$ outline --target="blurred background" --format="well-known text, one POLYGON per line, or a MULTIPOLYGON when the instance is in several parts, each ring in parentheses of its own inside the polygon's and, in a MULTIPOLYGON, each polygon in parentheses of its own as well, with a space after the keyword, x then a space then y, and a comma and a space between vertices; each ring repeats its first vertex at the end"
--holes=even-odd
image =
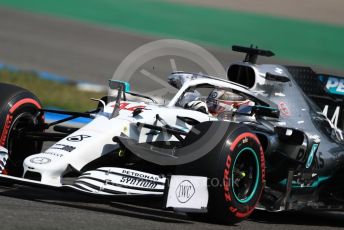
MULTIPOLYGON (((226 68, 231 62, 243 59, 241 54, 233 53, 230 48, 234 44, 247 46, 253 44, 261 48, 274 51, 276 56, 269 59, 260 59, 261 62, 309 65, 318 72, 325 72, 337 75, 344 75, 344 0, 261 0, 257 1, 247 0, 160 0, 61 0, 57 1, 35 0, 0 0, 0 64, 1 70, 0 81, 13 82, 14 76, 22 75, 21 70, 27 75, 38 75, 40 79, 57 80, 72 83, 80 81, 105 85, 123 59, 135 49, 148 42, 163 38, 177 38, 193 42, 207 48, 226 68)), ((32 84, 33 80, 28 80, 30 89, 36 93, 38 89, 53 89, 46 95, 40 90, 38 97, 42 95, 44 104, 61 107, 71 102, 68 93, 72 89, 65 89, 66 99, 56 104, 56 98, 62 94, 52 95, 54 86, 47 82, 32 84), (44 99, 53 95, 53 99, 44 99)), ((155 67, 160 66, 159 77, 165 79, 172 70, 164 66, 157 60, 155 67)), ((20 77, 15 83, 27 86, 20 77)), ((177 70, 188 70, 188 66, 181 67, 177 70)), ((76 106, 72 103, 68 108, 76 106)), ((140 84, 141 88, 148 87, 140 84)), ((101 87, 96 91, 102 91, 101 87)))

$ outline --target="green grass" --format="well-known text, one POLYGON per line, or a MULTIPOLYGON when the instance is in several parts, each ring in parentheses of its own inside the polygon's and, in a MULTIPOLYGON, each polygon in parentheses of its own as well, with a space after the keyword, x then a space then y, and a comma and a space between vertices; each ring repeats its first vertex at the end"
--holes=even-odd
POLYGON ((14 71, 7 69, 2 69, 0 72, 0 82, 14 84, 29 90, 35 94, 41 101, 44 107, 56 107, 72 111, 77 111, 82 112, 94 109, 98 104, 88 99, 92 98, 100 98, 106 94, 106 92, 102 93, 91 92, 78 90, 78 88, 74 85, 67 85, 55 82, 48 80, 40 79, 35 72, 23 71, 14 71))

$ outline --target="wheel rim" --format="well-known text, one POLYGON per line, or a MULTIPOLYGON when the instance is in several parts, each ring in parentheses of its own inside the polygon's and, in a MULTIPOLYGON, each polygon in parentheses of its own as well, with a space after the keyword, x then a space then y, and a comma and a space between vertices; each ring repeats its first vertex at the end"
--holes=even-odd
MULTIPOLYGON (((33 150, 27 149, 27 151, 25 152, 18 152, 17 146, 19 146, 23 144, 26 140, 22 139, 20 133, 24 131, 33 131, 37 130, 37 127, 35 127, 36 119, 36 117, 32 114, 28 112, 25 112, 16 117, 11 126, 9 130, 9 137, 7 143, 8 148, 9 152, 9 156, 8 163, 9 171, 13 171, 13 169, 17 169, 22 167, 22 163, 25 158, 32 153, 29 152, 33 150)), ((30 143, 35 146, 39 143, 35 142, 30 143)), ((20 168, 19 170, 19 174, 20 174, 22 170, 20 168)))
POLYGON ((233 193, 237 201, 241 203, 246 203, 250 201, 256 193, 258 185, 260 173, 259 168, 259 163, 258 158, 256 152, 252 148, 246 147, 239 152, 234 161, 232 173, 231 182, 233 193))

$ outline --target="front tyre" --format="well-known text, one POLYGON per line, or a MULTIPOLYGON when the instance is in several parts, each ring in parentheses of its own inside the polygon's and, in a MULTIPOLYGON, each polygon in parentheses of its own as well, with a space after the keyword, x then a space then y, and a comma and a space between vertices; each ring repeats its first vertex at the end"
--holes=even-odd
POLYGON ((212 199, 209 204, 209 213, 222 222, 228 222, 233 223, 241 221, 247 218, 254 210, 259 200, 264 187, 265 173, 265 167, 264 154, 262 148, 258 139, 255 135, 244 128, 238 128, 235 132, 228 136, 219 157, 217 178, 223 181, 222 186, 218 187, 211 184, 210 189, 212 199))
POLYGON ((23 172, 23 162, 26 157, 35 153, 40 153, 42 146, 42 142, 40 141, 27 139, 21 134, 26 132, 35 131, 43 132, 44 128, 44 120, 40 111, 41 105, 37 97, 30 92, 17 86, 1 83, 0 84, 0 145, 8 149, 9 158, 6 163, 5 169, 3 173, 15 176, 22 176, 23 172))
MULTIPOLYGON (((209 193, 208 212, 207 216, 216 221, 222 223, 234 223, 239 222, 247 218, 254 210, 260 199, 265 183, 265 162, 263 149, 257 137, 247 126, 234 123, 226 124, 222 122, 214 122, 211 127, 227 125, 228 129, 219 143, 214 149, 205 156, 198 160, 186 165, 179 166, 177 170, 178 174, 183 175, 194 175, 205 176, 209 178, 208 187, 209 193)), ((208 130, 216 130, 216 128, 208 130)), ((197 214, 197 218, 201 217, 197 214)))

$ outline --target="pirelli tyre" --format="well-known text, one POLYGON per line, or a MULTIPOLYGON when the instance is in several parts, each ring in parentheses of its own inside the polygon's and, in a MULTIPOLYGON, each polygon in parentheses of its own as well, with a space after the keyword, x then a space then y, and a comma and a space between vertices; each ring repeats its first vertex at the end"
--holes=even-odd
POLYGON ((27 90, 17 86, 8 84, 0 83, 0 145, 8 149, 8 158, 3 173, 15 176, 22 176, 23 172, 23 168, 22 164, 24 159, 28 156, 41 151, 42 147, 42 141, 31 140, 22 135, 26 132, 35 131, 43 131, 44 125, 44 119, 42 113, 40 112, 41 104, 36 96, 27 90))
MULTIPOLYGON (((251 132, 249 128, 244 125, 234 123, 226 124, 221 122, 208 125, 208 127, 199 127, 211 132, 214 125, 228 125, 227 133, 219 140, 219 144, 210 152, 202 158, 190 164, 178 167, 178 173, 183 173, 193 175, 208 176, 208 186, 209 196, 207 217, 217 222, 232 224, 246 219, 254 210, 260 199, 265 183, 265 163, 263 149, 257 136, 251 132)), ((194 217, 200 218, 200 214, 190 214, 194 217)), ((199 130, 202 134, 206 130, 199 130)), ((194 136, 189 139, 195 139, 194 136)))

